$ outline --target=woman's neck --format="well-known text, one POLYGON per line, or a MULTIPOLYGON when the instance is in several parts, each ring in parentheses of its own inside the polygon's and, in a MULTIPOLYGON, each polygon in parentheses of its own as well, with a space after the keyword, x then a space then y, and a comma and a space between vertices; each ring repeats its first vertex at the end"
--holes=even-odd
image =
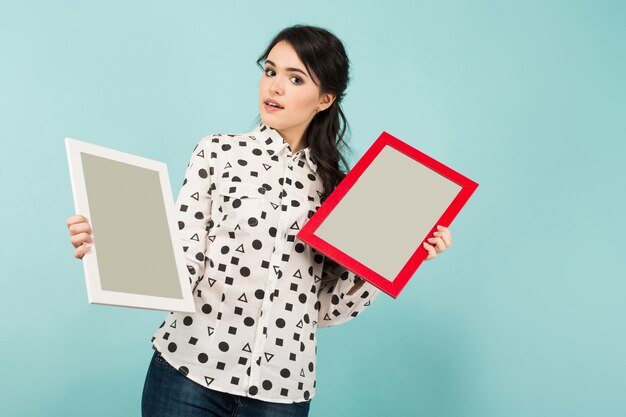
POLYGON ((292 155, 303 149, 309 146, 305 137, 304 132, 299 132, 292 130, 296 128, 293 128, 289 130, 276 130, 287 142, 292 151, 292 155))

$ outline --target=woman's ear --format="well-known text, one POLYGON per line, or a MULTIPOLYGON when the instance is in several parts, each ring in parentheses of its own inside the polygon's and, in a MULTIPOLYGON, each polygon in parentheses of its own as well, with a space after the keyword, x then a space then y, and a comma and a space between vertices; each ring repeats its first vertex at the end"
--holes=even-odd
POLYGON ((331 93, 325 93, 321 95, 321 97, 320 102, 318 108, 319 106, 320 111, 326 110, 327 108, 331 106, 336 98, 336 95, 331 93))

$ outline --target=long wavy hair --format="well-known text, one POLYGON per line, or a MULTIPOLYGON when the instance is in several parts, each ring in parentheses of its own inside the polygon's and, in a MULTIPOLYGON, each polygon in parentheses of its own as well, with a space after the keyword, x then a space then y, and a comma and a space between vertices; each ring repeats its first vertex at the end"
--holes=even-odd
MULTIPOLYGON (((337 97, 329 108, 317 113, 311 121, 304 134, 309 146, 312 157, 317 164, 317 173, 323 182, 324 190, 321 200, 322 203, 345 176, 349 168, 343 152, 353 152, 347 142, 349 131, 348 123, 341 106, 349 80, 349 74, 350 64, 342 42, 328 30, 318 27, 298 24, 284 29, 275 36, 256 62, 261 69, 271 50, 277 43, 284 40, 292 46, 309 73, 313 73, 319 81, 321 93, 332 93, 337 97)), ((257 123, 261 121, 260 114, 257 118, 257 123)))

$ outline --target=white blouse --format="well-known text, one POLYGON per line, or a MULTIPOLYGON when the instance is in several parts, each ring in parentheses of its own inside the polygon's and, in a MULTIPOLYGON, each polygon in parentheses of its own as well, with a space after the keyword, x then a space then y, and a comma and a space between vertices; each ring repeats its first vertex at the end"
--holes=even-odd
POLYGON ((152 337, 153 345, 172 366, 192 380, 211 389, 273 402, 284 403, 307 401, 315 395, 316 379, 316 329, 344 323, 363 311, 380 294, 380 290, 366 281, 352 296, 346 293, 362 279, 294 236, 319 207, 324 184, 316 174, 317 166, 307 147, 293 155, 289 145, 277 131, 261 123, 254 131, 244 134, 215 134, 204 137, 194 148, 176 204, 179 226, 196 307, 195 314, 171 312, 152 337))

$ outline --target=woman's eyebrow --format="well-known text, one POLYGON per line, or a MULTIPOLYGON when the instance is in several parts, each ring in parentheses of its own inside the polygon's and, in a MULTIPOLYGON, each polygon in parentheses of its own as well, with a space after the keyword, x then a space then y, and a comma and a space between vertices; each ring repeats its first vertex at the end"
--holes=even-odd
MULTIPOLYGON (((300 69, 291 67, 286 67, 288 68, 284 68, 288 71, 292 71, 301 73, 309 78, 310 78, 305 72, 300 69)), ((272 61, 268 59, 267 58, 266 62, 273 66, 277 67, 277 65, 272 61)))

